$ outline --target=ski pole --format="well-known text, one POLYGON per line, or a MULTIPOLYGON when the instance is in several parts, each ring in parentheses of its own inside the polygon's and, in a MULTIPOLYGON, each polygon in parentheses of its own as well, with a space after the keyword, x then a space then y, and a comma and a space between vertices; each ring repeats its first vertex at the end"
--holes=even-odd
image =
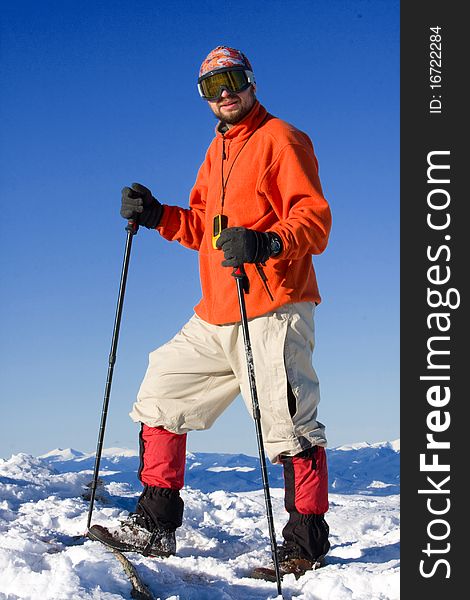
POLYGON ((249 383, 251 395, 253 412, 256 430, 264 493, 271 547, 272 556, 275 570, 278 594, 282 596, 281 579, 274 524, 270 492, 261 425, 261 416, 258 399, 254 369, 254 364, 248 326, 248 322, 244 294, 246 290, 247 277, 243 265, 233 269, 232 275, 236 281, 245 349, 249 383))
POLYGON ((129 263, 133 236, 138 232, 138 224, 130 219, 126 227, 127 235, 117 303, 108 367, 107 378, 105 389, 95 460, 93 478, 91 486, 91 493, 87 524, 87 532, 90 527, 94 505, 97 484, 107 417, 109 401, 117 349, 122 311, 129 263))

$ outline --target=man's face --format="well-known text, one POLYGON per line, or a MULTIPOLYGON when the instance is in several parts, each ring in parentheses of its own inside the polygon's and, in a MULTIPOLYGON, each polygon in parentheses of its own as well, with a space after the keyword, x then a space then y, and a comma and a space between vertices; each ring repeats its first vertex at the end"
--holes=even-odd
POLYGON ((216 117, 220 120, 226 123, 229 127, 241 121, 250 111, 256 101, 255 90, 253 85, 243 91, 236 93, 228 91, 224 89, 219 99, 214 101, 208 101, 209 106, 216 117))

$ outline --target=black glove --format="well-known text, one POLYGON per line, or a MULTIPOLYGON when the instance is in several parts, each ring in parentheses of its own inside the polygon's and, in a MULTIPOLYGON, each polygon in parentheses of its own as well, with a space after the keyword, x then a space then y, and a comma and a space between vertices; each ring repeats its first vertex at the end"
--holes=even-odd
POLYGON ((151 191, 144 186, 138 183, 133 183, 131 188, 125 186, 122 190, 122 200, 120 213, 123 218, 135 220, 137 224, 142 225, 150 229, 156 228, 161 218, 163 211, 163 207, 160 202, 153 197, 151 191))
POLYGON ((282 248, 279 236, 273 233, 266 233, 240 227, 233 227, 222 230, 216 244, 218 248, 223 250, 225 259, 221 264, 228 267, 238 267, 245 263, 263 263, 272 256, 279 254, 282 248))

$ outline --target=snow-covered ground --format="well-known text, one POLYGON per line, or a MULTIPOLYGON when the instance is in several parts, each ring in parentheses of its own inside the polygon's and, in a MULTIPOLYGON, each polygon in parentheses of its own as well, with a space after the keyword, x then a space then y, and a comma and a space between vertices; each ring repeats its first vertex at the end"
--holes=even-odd
MULTIPOLYGON (((81 539, 79 545, 69 545, 85 531, 89 503, 81 496, 91 479, 94 459, 92 455, 68 449, 53 451, 40 457, 18 454, 0 462, 0 600, 115 600, 131 598, 131 585, 115 556, 99 543, 81 539)), ((185 504, 185 522, 177 533, 178 555, 165 559, 146 558, 137 554, 128 554, 142 579, 157 599, 171 600, 264 600, 276 597, 276 585, 248 578, 252 567, 270 564, 270 547, 258 458, 239 455, 197 453, 188 455, 186 486, 182 494, 185 504)), ((330 478, 330 510, 327 514, 331 537, 331 548, 326 566, 297 580, 291 575, 283 579, 283 598, 292 600, 394 600, 399 598, 399 442, 376 444, 362 443, 328 450, 330 478)), ((133 508, 142 487, 135 477, 139 459, 133 451, 113 448, 105 451, 101 462, 103 487, 93 513, 93 523, 116 524, 133 508)), ((287 516, 283 506, 282 467, 268 465, 277 537, 281 543, 281 531, 287 516)))

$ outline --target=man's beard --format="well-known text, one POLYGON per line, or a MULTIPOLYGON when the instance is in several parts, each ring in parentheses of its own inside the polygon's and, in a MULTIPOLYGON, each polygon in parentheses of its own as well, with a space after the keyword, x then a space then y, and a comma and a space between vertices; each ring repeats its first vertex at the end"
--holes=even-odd
MULTIPOLYGON (((256 100, 255 92, 251 87, 251 93, 249 102, 245 104, 240 103, 236 110, 230 112, 230 114, 222 113, 219 107, 211 107, 213 113, 215 117, 224 123, 231 125, 233 125, 243 120, 246 115, 251 111, 256 100)), ((224 102, 230 101, 230 99, 238 98, 240 97, 235 94, 224 98, 224 102)))

